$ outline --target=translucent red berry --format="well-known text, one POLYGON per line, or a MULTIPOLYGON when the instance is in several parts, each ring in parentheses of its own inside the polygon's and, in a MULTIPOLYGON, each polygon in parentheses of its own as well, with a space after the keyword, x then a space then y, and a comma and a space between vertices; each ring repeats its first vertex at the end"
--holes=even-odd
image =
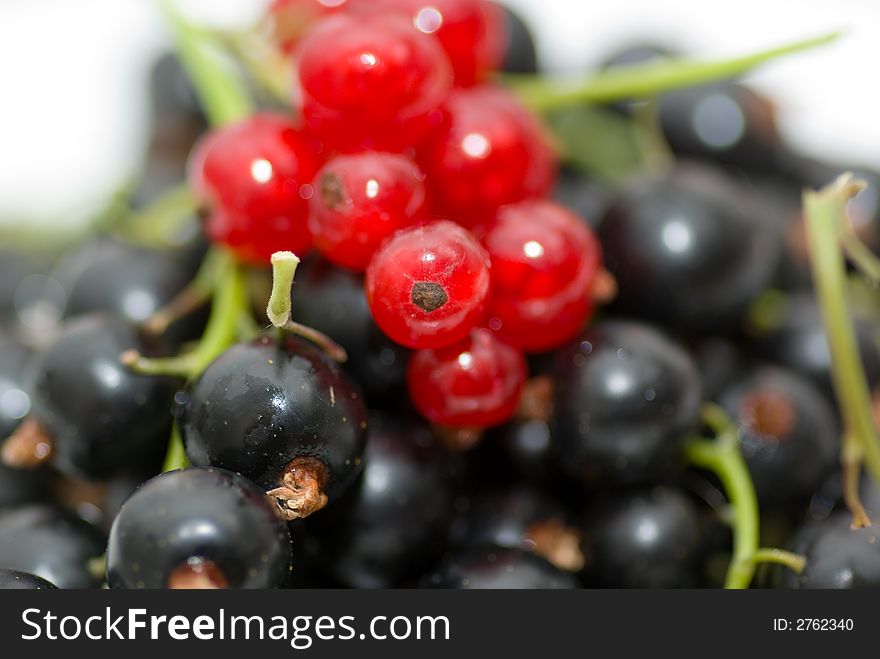
POLYGON ((446 117, 440 130, 434 133, 420 151, 419 161, 426 174, 432 201, 438 212, 467 226, 489 221, 500 206, 547 194, 555 181, 556 161, 539 120, 506 91, 492 87, 476 87, 453 92, 445 106, 446 117))
POLYGON ((309 199, 313 193, 311 182, 320 164, 318 144, 289 118, 279 114, 264 113, 255 115, 238 123, 216 129, 203 138, 195 147, 188 166, 189 181, 195 191, 214 214, 214 219, 208 223, 212 240, 229 245, 241 259, 266 264, 274 251, 289 250, 301 255, 310 248, 312 241, 307 225, 309 199))
POLYGON ((522 388, 526 378, 527 368, 523 354, 502 341, 490 329, 474 329, 466 339, 451 346, 433 350, 418 350, 411 356, 408 367, 407 380, 410 397, 417 410, 428 419, 436 424, 453 427, 482 428, 502 423, 510 418, 517 408, 522 388))
POLYGON ((337 156, 324 165, 314 180, 315 193, 310 204, 309 228, 314 236, 315 246, 333 263, 357 271, 365 270, 372 256, 384 240, 399 230, 416 223, 425 213, 426 200, 423 175, 414 162, 404 156, 380 152, 363 152, 358 154, 337 156))
POLYGON ((365 284, 368 303, 376 323, 392 340, 411 348, 436 348, 450 345, 466 337, 481 319, 490 291, 489 257, 474 236, 461 227, 449 221, 438 222, 403 230, 387 241, 375 254, 367 270, 365 284))
POLYGON ((448 56, 453 68, 456 84, 466 87, 485 78, 487 74, 499 67, 504 56, 506 40, 504 17, 499 5, 483 0, 349 0, 349 6, 354 10, 390 12, 395 11, 402 13, 421 31, 435 36, 448 56))
POLYGON ((448 59, 435 39, 418 31, 411 22, 396 14, 340 14, 320 21, 303 41, 299 50, 299 79, 302 110, 310 129, 331 147, 346 151, 365 149, 400 150, 420 142, 441 119, 438 109, 451 88, 452 74, 448 59))
POLYGON ((318 20, 331 14, 345 10, 348 3, 347 0, 273 0, 268 9, 268 22, 271 34, 278 45, 285 53, 290 53, 318 20))
POLYGON ((484 235, 483 241, 492 261, 493 292, 488 314, 489 326, 512 345, 528 352, 540 352, 559 347, 577 336, 592 312, 590 294, 595 278, 601 267, 601 246, 583 220, 564 207, 549 201, 534 200, 503 207, 484 235))

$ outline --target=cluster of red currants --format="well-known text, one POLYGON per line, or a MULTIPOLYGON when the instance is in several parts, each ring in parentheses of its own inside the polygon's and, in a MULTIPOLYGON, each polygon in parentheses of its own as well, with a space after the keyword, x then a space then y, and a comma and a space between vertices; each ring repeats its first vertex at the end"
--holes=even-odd
POLYGON ((592 292, 601 269, 601 248, 584 219, 544 197, 555 183, 557 159, 539 120, 511 94, 487 80, 505 55, 505 31, 499 7, 477 0, 275 0, 270 11, 276 39, 293 64, 293 115, 261 113, 209 133, 197 146, 189 164, 189 180, 208 208, 207 231, 211 239, 232 249, 244 261, 267 264, 272 253, 286 249, 302 256, 314 248, 335 265, 365 274, 365 293, 376 323, 392 340, 415 350, 409 363, 408 386, 413 405, 429 420, 445 427, 480 428, 504 422, 515 413, 527 374, 525 354, 552 350, 575 338, 593 312, 592 292))

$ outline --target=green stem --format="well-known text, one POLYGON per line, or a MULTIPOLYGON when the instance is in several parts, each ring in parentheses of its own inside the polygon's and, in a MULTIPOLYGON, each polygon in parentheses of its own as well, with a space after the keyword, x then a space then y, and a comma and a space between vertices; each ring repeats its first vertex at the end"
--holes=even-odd
POLYGON ((174 237, 187 222, 193 218, 197 211, 198 205, 197 199, 184 183, 168 189, 145 208, 135 212, 130 211, 125 219, 115 230, 125 238, 138 244, 159 247, 174 246, 174 237))
POLYGON ((168 450, 162 470, 163 474, 165 472, 186 468, 189 464, 177 421, 175 420, 172 429, 168 450))
POLYGON ((204 333, 194 350, 179 356, 153 359, 144 357, 131 350, 122 356, 122 361, 137 372, 149 375, 174 375, 191 379, 201 374, 212 361, 235 342, 239 326, 239 319, 242 314, 249 313, 249 309, 243 269, 229 254, 223 253, 220 257, 224 261, 218 266, 219 272, 212 298, 212 310, 204 333))
POLYGON ((272 254, 271 261, 273 273, 273 285, 266 311, 268 317, 273 326, 277 328, 282 328, 290 321, 292 304, 291 297, 291 290, 295 274, 300 260, 294 253, 287 251, 280 251, 272 254))
POLYGON ((219 250, 210 250, 206 256, 193 280, 167 304, 152 314, 144 324, 145 331, 156 336, 162 335, 170 325, 204 305, 210 298, 215 287, 217 279, 225 262, 225 256, 219 250))
POLYGON ((755 565, 762 563, 776 564, 784 566, 797 574, 803 573, 806 563, 806 559, 804 556, 791 552, 775 548, 761 548, 754 553, 752 558, 755 565))
POLYGON ((840 237, 841 243, 849 259, 866 279, 875 286, 880 285, 880 260, 861 239, 846 221, 840 229, 840 237))
POLYGON ((239 77, 220 58, 219 40, 208 31, 201 30, 191 24, 181 16, 174 5, 173 0, 158 0, 174 33, 177 46, 177 52, 195 87, 210 122, 215 126, 235 122, 251 114, 253 110, 253 104, 246 88, 239 77))
POLYGON ((880 440, 873 419, 870 393, 860 356, 853 320, 847 301, 846 263, 840 247, 839 236, 848 200, 861 189, 861 184, 854 182, 850 174, 845 174, 832 184, 820 191, 805 191, 803 198, 813 278, 832 357, 832 376, 844 426, 842 438, 841 458, 844 468, 844 489, 849 495, 854 527, 862 527, 870 523, 858 499, 859 462, 863 458, 873 477, 880 483, 880 440))
POLYGON ((676 89, 734 77, 773 59, 830 43, 839 38, 840 33, 836 32, 727 60, 706 62, 670 59, 606 71, 585 82, 581 80, 567 83, 539 78, 535 76, 506 76, 509 83, 527 104, 537 111, 544 112, 574 104, 591 103, 604 103, 652 96, 676 89))
POLYGON ((725 583, 725 589, 748 589, 754 575, 755 567, 754 556, 758 549, 759 535, 759 516, 757 496, 746 464, 742 456, 736 430, 723 410, 714 405, 707 405, 704 411, 705 422, 718 434, 715 440, 696 439, 686 446, 686 455, 693 464, 714 472, 720 479, 732 508, 733 552, 725 583))

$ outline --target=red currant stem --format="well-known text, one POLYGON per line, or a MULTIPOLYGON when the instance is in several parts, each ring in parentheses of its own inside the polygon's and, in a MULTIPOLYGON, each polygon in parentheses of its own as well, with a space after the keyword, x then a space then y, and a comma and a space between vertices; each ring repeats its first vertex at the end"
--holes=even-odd
POLYGON ((676 89, 734 77, 762 64, 780 57, 831 43, 841 36, 841 32, 834 32, 819 37, 807 39, 725 60, 704 62, 685 59, 667 59, 605 71, 586 81, 581 80, 570 82, 556 81, 533 75, 505 76, 510 85, 533 110, 543 112, 583 103, 604 103, 648 97, 676 89))
POLYGON ((831 353, 832 376, 844 427, 841 442, 841 460, 843 467, 844 487, 853 517, 853 527, 862 527, 870 524, 858 497, 859 467, 863 459, 876 482, 880 482, 880 442, 872 413, 872 401, 859 352, 854 325, 847 300, 847 282, 846 265, 839 241, 840 228, 844 220, 847 201, 862 189, 863 183, 854 181, 851 174, 844 174, 836 181, 820 191, 806 191, 803 197, 813 279, 831 353))
POLYGON ((185 184, 170 187, 144 209, 136 211, 128 210, 119 226, 114 228, 115 232, 121 235, 125 239, 140 245, 162 248, 174 247, 180 243, 174 238, 180 236, 187 222, 193 221, 196 216, 198 204, 196 197, 185 184))
POLYGON ((160 4, 174 34, 176 41, 178 54, 191 79, 211 124, 216 126, 234 122, 243 119, 253 112, 253 104, 249 94, 241 79, 231 69, 228 63, 222 62, 219 40, 208 31, 197 28, 184 19, 178 11, 173 0, 160 0, 160 4))
POLYGON ((273 276, 273 285, 266 311, 268 317, 273 326, 277 328, 283 328, 291 319, 291 291, 296 270, 301 260, 294 253, 287 251, 280 251, 272 254, 271 261, 273 276))
POLYGON ((148 318, 144 325, 144 330, 153 335, 157 336, 163 334, 171 324, 200 308, 208 301, 214 288, 222 260, 220 253, 216 251, 211 251, 206 256, 193 280, 176 296, 167 304, 158 310, 148 318))
POLYGON ((173 424, 168 448, 162 470, 162 473, 175 470, 183 469, 189 466, 189 462, 187 457, 177 421, 173 424))
POLYGON ((289 82, 291 78, 290 63, 271 40, 267 40, 263 31, 259 29, 219 33, 221 37, 256 82, 275 99, 286 105, 290 105, 290 87, 289 82))
POLYGON ((757 497, 749 471, 741 452, 738 435, 735 427, 723 409, 713 404, 707 404, 703 411, 704 422, 716 435, 715 440, 695 439, 686 445, 686 457, 696 466, 712 471, 722 483, 732 509, 733 551, 725 582, 725 589, 744 589, 749 587, 756 567, 755 556, 758 550, 759 536, 759 514, 757 497))

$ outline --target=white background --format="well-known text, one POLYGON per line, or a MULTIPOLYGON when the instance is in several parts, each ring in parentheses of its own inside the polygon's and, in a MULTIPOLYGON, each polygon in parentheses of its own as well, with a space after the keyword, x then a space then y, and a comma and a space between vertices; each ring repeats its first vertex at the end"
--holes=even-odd
MULTIPOLYGON (((145 84, 150 62, 169 42, 153 0, 0 0, 0 225, 25 218, 34 223, 79 222, 100 206, 114 188, 136 171, 144 149, 145 84)), ((562 72, 587 71, 610 51, 635 39, 659 40, 696 54, 723 57, 843 28, 848 32, 841 43, 766 66, 748 79, 775 100, 780 110, 782 128, 791 142, 810 154, 880 166, 880 0, 507 0, 533 25, 545 69, 562 72)), ((242 24, 260 13, 264 0, 179 0, 191 16, 223 24, 242 24)))

